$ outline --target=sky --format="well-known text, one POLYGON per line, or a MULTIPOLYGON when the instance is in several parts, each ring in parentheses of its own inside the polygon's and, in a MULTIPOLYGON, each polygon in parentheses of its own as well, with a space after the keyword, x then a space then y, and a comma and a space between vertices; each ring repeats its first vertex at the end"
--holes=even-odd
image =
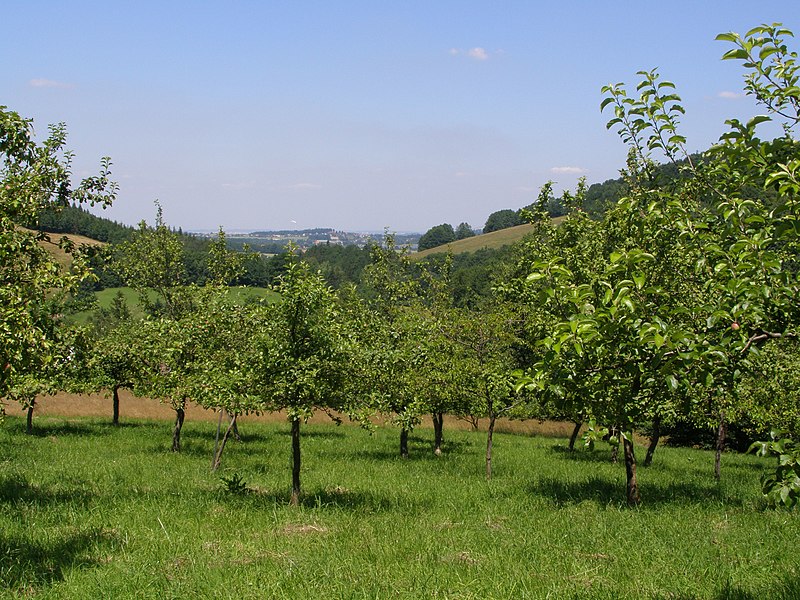
POLYGON ((734 61, 720 61, 729 46, 713 39, 719 32, 744 32, 759 24, 781 22, 800 35, 800 2, 794 0, 559 1, 525 1, 375 0, 178 2, 170 0, 125 2, 6 0, 2 12, 0 103, 32 120, 38 136, 46 135, 48 123, 66 122, 76 177, 96 173, 102 156, 110 156, 120 191, 113 207, 98 213, 129 225, 154 220, 157 199, 169 225, 191 231, 224 229, 228 232, 323 227, 349 231, 423 232, 440 222, 481 228, 491 212, 531 204, 544 182, 554 181, 556 190, 573 189, 581 176, 590 184, 618 177, 627 148, 605 124, 611 115, 599 112, 602 85, 621 82, 635 90, 637 71, 657 68, 662 78, 674 82, 687 112, 681 123, 690 151, 703 150, 720 137, 726 118, 747 118, 760 112, 742 92, 742 67, 734 61))

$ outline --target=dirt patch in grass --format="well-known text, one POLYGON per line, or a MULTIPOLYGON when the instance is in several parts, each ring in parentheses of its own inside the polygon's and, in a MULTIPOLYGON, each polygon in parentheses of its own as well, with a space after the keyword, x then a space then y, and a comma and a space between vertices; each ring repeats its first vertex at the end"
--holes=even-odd
MULTIPOLYGON (((77 417, 107 417, 111 420, 112 410, 112 399, 102 394, 74 394, 61 392, 55 395, 38 397, 36 403, 35 416, 77 417)), ((120 420, 130 419, 174 420, 175 414, 170 405, 161 403, 154 399, 136 397, 126 390, 120 390, 120 420)), ((495 432, 562 438, 569 436, 573 427, 572 423, 549 421, 499 419, 495 428, 495 432)), ((190 421, 217 421, 218 413, 190 402, 186 409, 186 419, 190 421)), ((286 422, 286 415, 282 412, 274 412, 258 415, 243 415, 238 418, 239 423, 256 422, 286 422)), ((445 430, 470 430, 474 428, 471 422, 446 415, 444 424, 445 430)), ((10 415, 24 416, 25 412, 18 403, 10 402, 6 404, 6 413, 10 415)), ((330 423, 330 418, 322 412, 317 412, 309 422, 313 424, 330 423)), ((425 417, 419 427, 433 429, 431 417, 425 417)), ((485 431, 488 423, 487 418, 478 421, 478 431, 485 431)), ((383 422, 378 418, 377 423, 383 422)), ((342 419, 347 422, 346 416, 342 419)))
POLYGON ((327 533, 328 529, 324 527, 312 524, 288 524, 281 529, 281 533, 288 535, 298 534, 327 533))

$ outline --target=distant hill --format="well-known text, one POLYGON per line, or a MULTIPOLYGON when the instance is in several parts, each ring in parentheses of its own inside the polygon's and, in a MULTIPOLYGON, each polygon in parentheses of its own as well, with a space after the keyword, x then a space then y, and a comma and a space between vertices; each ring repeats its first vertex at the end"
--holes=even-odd
POLYGON ((41 212, 37 223, 32 228, 53 233, 74 234, 88 237, 94 240, 116 244, 127 240, 133 232, 134 228, 116 222, 104 217, 97 216, 78 206, 68 206, 55 210, 46 210, 41 212))
MULTIPOLYGON (((439 254, 449 252, 455 254, 475 252, 482 249, 497 249, 514 244, 524 238, 532 229, 532 224, 524 224, 463 239, 444 245, 411 254, 410 258, 418 260, 434 254, 439 254)), ((561 222, 564 217, 555 217, 554 222, 561 222)))

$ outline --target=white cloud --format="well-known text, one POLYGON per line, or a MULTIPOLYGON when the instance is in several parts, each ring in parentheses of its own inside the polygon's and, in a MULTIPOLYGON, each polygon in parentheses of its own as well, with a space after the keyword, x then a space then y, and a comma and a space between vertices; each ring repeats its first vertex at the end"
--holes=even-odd
POLYGON ((463 55, 477 61, 487 61, 491 56, 504 54, 504 50, 497 50, 491 53, 482 47, 476 47, 466 50, 461 50, 463 49, 453 47, 448 50, 448 53, 452 56, 456 56, 463 55))
POLYGON ((66 89, 74 87, 73 84, 47 79, 40 78, 37 78, 29 80, 29 84, 31 87, 48 88, 61 88, 66 89))
POLYGON ((550 168, 550 172, 558 174, 582 174, 587 172, 587 170, 581 167, 573 166, 563 166, 559 167, 554 167, 550 168))
POLYGON ((225 189, 240 190, 253 188, 255 186, 255 182, 224 182, 220 185, 225 189))
POLYGON ((720 98, 727 99, 737 99, 743 96, 742 95, 742 94, 734 92, 728 91, 722 91, 718 93, 718 97, 720 98))
POLYGON ((480 47, 476 47, 471 49, 467 52, 468 56, 476 60, 482 61, 487 60, 489 56, 485 49, 480 47))

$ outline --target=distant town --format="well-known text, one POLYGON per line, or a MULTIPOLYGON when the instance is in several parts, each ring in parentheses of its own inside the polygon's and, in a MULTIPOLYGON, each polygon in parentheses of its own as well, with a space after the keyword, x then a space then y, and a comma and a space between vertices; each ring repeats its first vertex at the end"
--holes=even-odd
MULTIPOLYGON (((263 254, 276 254, 282 252, 288 242, 294 242, 299 248, 304 249, 323 244, 328 245, 354 246, 363 247, 371 243, 383 243, 384 233, 366 232, 353 232, 339 231, 332 228, 313 228, 315 229, 262 231, 246 232, 225 232, 229 247, 237 249, 249 248, 251 251, 263 254)), ((396 245, 406 246, 415 251, 421 234, 417 233, 394 233, 396 245)), ((191 232, 200 237, 216 237, 216 232, 191 232)))

